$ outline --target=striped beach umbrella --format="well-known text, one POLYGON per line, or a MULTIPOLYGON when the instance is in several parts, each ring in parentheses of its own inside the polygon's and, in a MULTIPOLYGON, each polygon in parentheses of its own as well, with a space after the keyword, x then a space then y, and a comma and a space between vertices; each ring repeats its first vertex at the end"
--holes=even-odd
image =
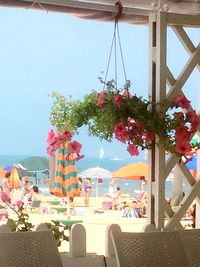
POLYGON ((80 193, 77 174, 76 169, 76 167, 73 153, 69 154, 69 149, 63 145, 61 145, 56 156, 57 161, 56 164, 56 173, 55 178, 51 186, 50 191, 50 192, 56 196, 63 197, 71 197, 78 196, 81 194, 80 193))

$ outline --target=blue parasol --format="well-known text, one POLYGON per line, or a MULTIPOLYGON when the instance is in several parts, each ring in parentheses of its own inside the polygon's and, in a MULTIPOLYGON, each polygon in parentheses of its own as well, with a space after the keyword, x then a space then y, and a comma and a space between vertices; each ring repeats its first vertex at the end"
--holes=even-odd
POLYGON ((187 168, 190 170, 196 170, 197 168, 197 160, 196 156, 193 156, 191 160, 187 163, 186 164, 187 168))

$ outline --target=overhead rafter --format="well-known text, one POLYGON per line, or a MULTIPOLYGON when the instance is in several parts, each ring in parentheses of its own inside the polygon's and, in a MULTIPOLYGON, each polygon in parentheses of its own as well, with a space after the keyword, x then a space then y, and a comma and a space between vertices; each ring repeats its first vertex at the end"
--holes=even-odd
MULTIPOLYGON (((116 1, 100 1, 96 2, 92 1, 86 1, 64 0, 40 0, 36 1, 30 0, 0 0, 0 6, 14 7, 36 9, 57 12, 68 13, 71 15, 85 19, 90 19, 106 21, 113 21, 117 12, 118 12, 118 8, 115 4, 116 1)), ((148 24, 148 17, 150 10, 152 13, 152 9, 147 9, 147 8, 135 5, 127 6, 123 4, 123 13, 121 17, 120 16, 120 21, 131 23, 142 24, 148 24)))
MULTIPOLYGON (((85 19, 89 19, 103 21, 113 21, 118 10, 115 4, 117 0, 85 0, 87 1, 79 0, 34 0, 0 0, 0 6, 26 8, 44 10, 48 11, 57 12, 67 13, 74 16, 85 19)), ((159 10, 164 11, 168 11, 169 14, 173 13, 197 15, 197 21, 199 20, 200 10, 200 2, 196 0, 185 1, 177 0, 151 0, 153 1, 145 0, 121 0, 123 6, 123 10, 122 14, 120 18, 120 22, 125 22, 133 24, 143 24, 148 25, 149 18, 149 14, 153 12, 157 12, 159 10)))

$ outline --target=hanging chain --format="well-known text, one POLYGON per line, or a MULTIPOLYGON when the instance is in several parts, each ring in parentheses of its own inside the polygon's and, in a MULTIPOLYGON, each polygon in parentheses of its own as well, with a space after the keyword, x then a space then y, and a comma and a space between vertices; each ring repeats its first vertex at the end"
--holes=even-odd
POLYGON ((126 82, 127 80, 126 71, 125 66, 123 54, 122 49, 120 37, 118 24, 117 23, 117 28, 118 40, 120 52, 122 63, 123 70, 125 79, 126 82))
POLYGON ((122 49, 120 37, 118 23, 118 21, 122 13, 122 9, 123 9, 122 5, 120 1, 117 1, 115 5, 118 5, 118 12, 115 18, 114 29, 113 36, 111 44, 107 66, 105 75, 103 91, 105 88, 107 84, 107 80, 108 72, 110 64, 112 54, 113 50, 113 45, 114 47, 114 70, 115 74, 116 90, 118 87, 118 78, 117 59, 117 41, 118 39, 118 43, 122 65, 125 79, 125 83, 127 81, 127 77, 126 74, 124 61, 122 49))

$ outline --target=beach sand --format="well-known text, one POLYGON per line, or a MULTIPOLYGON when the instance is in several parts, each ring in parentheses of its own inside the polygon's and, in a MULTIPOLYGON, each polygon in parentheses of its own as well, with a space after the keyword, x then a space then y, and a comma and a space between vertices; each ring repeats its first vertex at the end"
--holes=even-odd
MULTIPOLYGON (((143 228, 147 222, 147 218, 126 218, 122 217, 121 211, 115 210, 104 210, 102 207, 102 202, 111 200, 108 198, 104 198, 100 197, 96 198, 91 196, 89 207, 84 207, 84 198, 80 197, 75 199, 75 203, 77 215, 70 216, 72 220, 80 220, 83 224, 86 229, 86 239, 87 253, 95 253, 99 255, 105 255, 105 233, 106 229, 109 224, 117 224, 121 227, 122 231, 131 232, 139 232, 143 231, 143 228), (98 210, 102 213, 94 212, 98 210)), ((51 214, 43 214, 42 210, 47 207, 50 211, 51 204, 47 201, 55 200, 55 197, 50 197, 45 197, 44 196, 40 211, 39 209, 37 213, 29 213, 30 221, 35 225, 46 222, 51 222, 51 220, 67 220, 67 213, 59 213, 55 211, 51 214)), ((69 252, 69 242, 63 242, 61 247, 58 249, 62 252, 69 252)), ((6 223, 2 219, 1 224, 6 223)), ((128 199, 125 200, 129 201, 128 199)))
MULTIPOLYGON (((145 218, 122 218, 121 211, 113 210, 104 210, 102 207, 102 201, 110 201, 110 198, 97 197, 91 197, 89 207, 84 207, 84 200, 81 196, 80 198, 75 198, 75 204, 77 215, 70 216, 72 220, 80 220, 83 224, 86 229, 86 243, 88 253, 95 253, 99 255, 105 255, 105 233, 106 227, 110 224, 119 224, 123 231, 138 232, 143 230, 143 228, 147 221, 145 218), (95 213, 96 209, 97 210, 103 213, 95 213)), ((49 222, 52 220, 66 220, 68 216, 64 213, 57 213, 56 211, 52 214, 30 214, 30 220, 34 225, 45 222, 49 222)), ((63 242, 60 251, 69 251, 69 247, 68 242, 63 242)), ((47 197, 43 203, 43 207, 47 207, 47 197)), ((49 199, 55 199, 53 196, 49 199)))

